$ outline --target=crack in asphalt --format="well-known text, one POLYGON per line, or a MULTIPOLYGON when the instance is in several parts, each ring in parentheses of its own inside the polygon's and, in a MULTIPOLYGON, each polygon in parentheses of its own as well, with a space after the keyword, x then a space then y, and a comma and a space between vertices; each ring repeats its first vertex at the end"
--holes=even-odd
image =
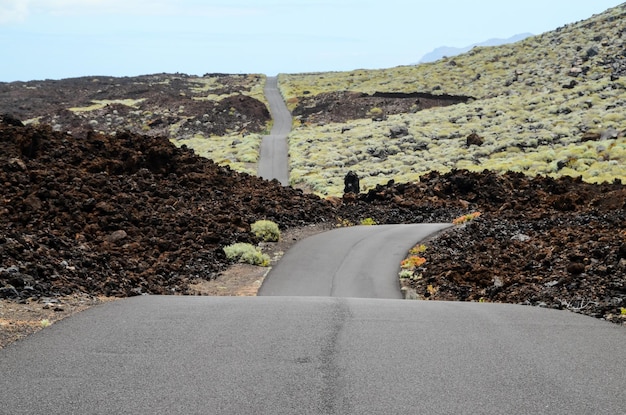
POLYGON ((324 414, 350 413, 350 409, 349 402, 346 400, 344 391, 345 387, 345 381, 343 375, 344 371, 338 362, 340 341, 339 340, 347 320, 353 316, 345 299, 339 299, 333 302, 330 319, 331 323, 330 332, 321 350, 320 360, 321 362, 320 369, 322 373, 323 384, 321 394, 322 400, 321 407, 324 414))

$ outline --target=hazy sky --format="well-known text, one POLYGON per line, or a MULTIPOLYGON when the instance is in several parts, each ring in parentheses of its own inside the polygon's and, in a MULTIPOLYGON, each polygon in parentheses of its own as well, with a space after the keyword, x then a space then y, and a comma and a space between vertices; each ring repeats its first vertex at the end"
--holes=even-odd
POLYGON ((197 75, 214 72, 267 74, 383 68, 415 63, 426 53, 440 46, 462 47, 492 38, 506 38, 525 32, 539 34, 585 18, 620 4, 621 0, 531 0, 515 1, 493 0, 147 0, 0 0, 0 81, 51 79, 96 75, 130 76, 163 72, 179 72, 197 75))

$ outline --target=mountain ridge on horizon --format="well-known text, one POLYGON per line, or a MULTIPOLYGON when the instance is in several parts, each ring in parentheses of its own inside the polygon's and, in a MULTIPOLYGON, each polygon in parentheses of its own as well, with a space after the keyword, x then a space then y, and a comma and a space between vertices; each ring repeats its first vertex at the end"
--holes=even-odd
POLYGON ((523 40, 535 34, 527 32, 525 33, 517 34, 506 39, 498 38, 492 38, 480 43, 475 43, 464 47, 460 47, 441 46, 422 56, 419 63, 427 63, 436 61, 442 58, 456 56, 468 52, 473 48, 478 46, 479 47, 498 46, 506 44, 513 43, 523 40))

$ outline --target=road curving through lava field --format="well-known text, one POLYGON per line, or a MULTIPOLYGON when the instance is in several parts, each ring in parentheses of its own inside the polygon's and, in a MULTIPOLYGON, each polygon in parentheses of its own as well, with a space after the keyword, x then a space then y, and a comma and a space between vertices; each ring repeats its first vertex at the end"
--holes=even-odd
MULTIPOLYGON (((348 227, 303 240, 287 253, 267 278, 259 297, 138 296, 96 306, 57 323, 0 350, 0 388, 3 397, 0 414, 79 413, 102 414, 121 413, 146 414, 197 413, 218 414, 357 414, 544 413, 557 414, 622 413, 626 405, 624 362, 626 358, 626 332, 623 327, 567 311, 509 304, 399 300, 397 272, 400 260, 411 245, 449 225, 442 224, 348 227)), ((287 181, 272 174, 264 177, 287 181)), ((275 121, 276 129, 286 128, 275 121)))
POLYGON ((369 298, 401 299, 402 295, 397 275, 400 263, 408 251, 416 242, 451 226, 450 224, 409 224, 397 225, 357 226, 337 229, 306 238, 295 245, 282 257, 280 262, 268 273, 257 295, 276 296, 315 296, 369 298))
POLYGON ((399 300, 385 288, 379 291, 372 275, 388 280, 396 291, 399 259, 386 257, 404 254, 412 243, 444 228, 447 224, 349 227, 303 240, 284 256, 285 264, 299 264, 301 269, 288 267, 280 271, 286 277, 268 278, 272 285, 287 284, 285 290, 268 285, 264 297, 139 296, 99 305, 57 323, 0 351, 0 389, 4 398, 0 413, 13 414, 51 413, 134 414, 203 413, 214 414, 270 414, 457 413, 542 413, 561 414, 620 413, 626 405, 623 389, 626 331, 619 326, 570 312, 510 304, 399 300), (348 298, 378 296, 388 298, 348 298))

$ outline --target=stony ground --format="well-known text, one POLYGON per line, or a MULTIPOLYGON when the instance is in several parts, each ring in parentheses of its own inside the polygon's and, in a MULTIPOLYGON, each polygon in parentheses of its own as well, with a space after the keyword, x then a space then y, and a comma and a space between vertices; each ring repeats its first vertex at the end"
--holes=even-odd
POLYGON ((415 204, 423 204, 423 209, 436 211, 444 205, 449 213, 461 209, 463 214, 479 212, 480 216, 446 232, 426 244, 426 251, 418 255, 426 259, 425 265, 415 268, 412 276, 403 280, 403 285, 413 290, 417 299, 504 302, 571 310, 618 323, 626 322, 626 218, 623 213, 626 203, 626 190, 621 183, 594 185, 569 178, 556 180, 539 177, 532 179, 517 173, 499 175, 487 172, 479 174, 458 171, 445 175, 433 173, 421 177, 421 183, 383 187, 359 198, 375 206, 394 206, 391 211, 404 207, 415 209, 415 204))
MULTIPOLYGON (((626 266, 626 191, 621 183, 591 185, 572 179, 529 178, 518 174, 471 173, 459 170, 443 175, 432 173, 411 184, 391 183, 362 194, 324 200, 310 194, 236 172, 196 156, 190 149, 174 147, 166 137, 142 135, 126 131, 113 136, 78 129, 70 134, 45 126, 25 127, 15 118, 3 116, 0 125, 0 182, 3 188, 0 207, 0 296, 4 304, 19 304, 33 309, 30 326, 105 298, 149 294, 237 294, 238 290, 251 293, 265 271, 247 267, 230 268, 222 247, 235 242, 259 242, 250 232, 250 224, 259 219, 273 220, 286 232, 305 229, 324 229, 358 223, 369 217, 377 223, 449 222, 465 213, 481 212, 480 218, 453 229, 428 243, 427 262, 402 283, 419 298, 471 301, 498 301, 568 309, 618 323, 624 322, 626 266), (56 308, 52 299, 68 305, 56 308)), ((0 318, 3 333, 10 331, 12 316, 16 307, 2 307, 0 318)))
MULTIPOLYGON (((38 297, 6 299, 0 299, 0 349, 12 343, 76 313, 97 305, 118 299, 114 297, 93 296, 86 294, 75 294, 66 296, 38 297)), ((213 279, 205 279, 199 278, 189 283, 189 295, 226 296, 255 296, 265 276, 271 267, 262 267, 246 264, 235 263, 228 266, 213 279)), ((271 265, 275 264, 289 248, 302 239, 334 228, 327 223, 287 229, 282 232, 280 242, 266 242, 261 244, 263 252, 268 254, 271 259, 271 265)))
POLYGON ((344 123, 350 120, 365 118, 371 118, 375 120, 381 120, 390 115, 415 112, 430 108, 452 105, 467 101, 472 97, 441 95, 437 96, 423 93, 386 93, 378 92, 370 95, 366 94, 346 91, 344 92, 323 93, 313 96, 307 94, 300 98, 297 105, 291 113, 303 123, 344 123))
POLYGON ((250 95, 253 89, 263 84, 264 78, 260 75, 207 74, 201 77, 178 74, 154 74, 134 77, 119 77, 91 76, 58 80, 0 83, 0 114, 9 113, 21 120, 29 120, 52 126, 54 130, 79 134, 89 130, 113 134, 119 131, 181 139, 192 137, 197 134, 222 136, 229 132, 251 133, 263 131, 271 117, 264 103, 250 95))

